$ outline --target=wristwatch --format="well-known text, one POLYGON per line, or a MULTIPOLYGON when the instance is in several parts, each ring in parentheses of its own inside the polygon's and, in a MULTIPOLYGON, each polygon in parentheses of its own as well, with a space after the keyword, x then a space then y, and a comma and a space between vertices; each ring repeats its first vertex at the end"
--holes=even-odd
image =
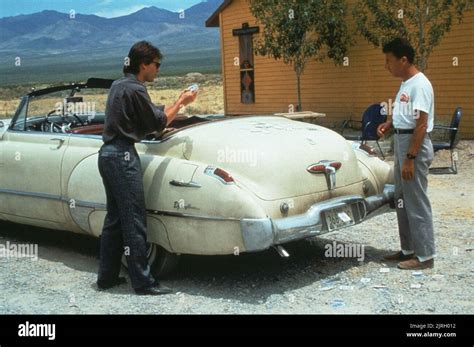
POLYGON ((411 160, 416 158, 416 155, 413 155, 409 153, 407 153, 406 156, 408 159, 412 159, 411 160))

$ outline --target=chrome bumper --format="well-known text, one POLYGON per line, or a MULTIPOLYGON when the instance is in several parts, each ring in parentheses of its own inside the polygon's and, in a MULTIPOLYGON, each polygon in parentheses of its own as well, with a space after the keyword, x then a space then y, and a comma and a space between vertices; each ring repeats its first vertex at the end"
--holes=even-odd
POLYGON ((343 207, 350 207, 356 224, 382 213, 388 212, 390 208, 394 208, 394 185, 385 185, 383 193, 365 198, 358 195, 354 195, 339 197, 317 203, 311 206, 308 211, 302 214, 279 219, 272 219, 268 218, 260 219, 241 219, 240 224, 244 242, 247 252, 258 251, 266 249, 272 246, 297 240, 317 236, 329 232, 327 225, 322 212, 343 207))

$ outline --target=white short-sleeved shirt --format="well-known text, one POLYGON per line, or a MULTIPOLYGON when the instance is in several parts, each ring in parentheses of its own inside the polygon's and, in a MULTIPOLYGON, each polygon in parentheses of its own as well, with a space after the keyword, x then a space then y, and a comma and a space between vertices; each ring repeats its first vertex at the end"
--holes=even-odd
POLYGON ((416 127, 417 114, 416 110, 428 113, 428 125, 427 132, 431 132, 434 124, 434 94, 432 86, 427 77, 421 72, 419 72, 408 80, 401 83, 401 86, 394 103, 393 114, 393 127, 399 129, 412 129, 416 127))

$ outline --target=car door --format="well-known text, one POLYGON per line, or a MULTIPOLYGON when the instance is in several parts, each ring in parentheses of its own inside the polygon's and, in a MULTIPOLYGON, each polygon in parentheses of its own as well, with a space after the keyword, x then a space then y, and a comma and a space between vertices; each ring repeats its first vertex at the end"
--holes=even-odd
POLYGON ((69 140, 69 134, 61 133, 26 130, 25 122, 28 102, 24 100, 8 129, 3 134, 0 147, 2 159, 0 185, 0 200, 2 212, 6 214, 10 220, 26 224, 43 225, 60 228, 65 222, 63 207, 61 181, 61 167, 63 156, 69 140), (41 223, 42 221, 51 223, 41 223))

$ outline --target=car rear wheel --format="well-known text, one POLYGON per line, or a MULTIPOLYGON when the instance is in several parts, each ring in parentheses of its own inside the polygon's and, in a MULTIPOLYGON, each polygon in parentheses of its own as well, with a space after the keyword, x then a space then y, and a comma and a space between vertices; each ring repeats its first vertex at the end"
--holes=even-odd
MULTIPOLYGON (((178 265, 179 261, 179 255, 170 252, 158 245, 153 243, 147 243, 148 248, 147 251, 147 257, 150 268, 151 273, 155 279, 161 279, 173 273, 176 269, 178 265)), ((127 261, 125 255, 122 258, 122 263, 124 267, 128 270, 128 266, 127 261)))

